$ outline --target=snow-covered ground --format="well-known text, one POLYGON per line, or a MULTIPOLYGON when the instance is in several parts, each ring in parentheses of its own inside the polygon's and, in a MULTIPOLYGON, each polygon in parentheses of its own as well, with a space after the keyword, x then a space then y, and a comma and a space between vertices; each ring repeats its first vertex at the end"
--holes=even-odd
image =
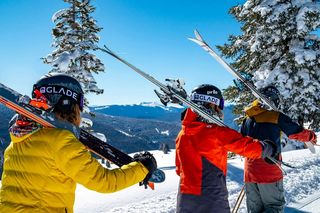
MULTIPOLYGON (((151 189, 145 189, 136 185, 119 192, 110 194, 102 194, 85 189, 82 185, 78 185, 76 194, 75 213, 96 212, 117 212, 115 213, 129 212, 162 213, 175 212, 176 198, 179 179, 175 173, 174 160, 174 149, 169 154, 165 155, 160 151, 153 152, 158 162, 158 166, 163 168, 166 174, 166 181, 160 184, 156 184, 156 188, 153 192, 151 189)), ((285 194, 287 205, 285 212, 305 212, 320 213, 320 160, 319 158, 320 148, 316 146, 317 154, 311 154, 308 149, 289 151, 283 153, 283 160, 297 167, 294 169, 283 167, 287 173, 284 179, 285 194)), ((227 182, 229 194, 229 202, 232 209, 243 184, 243 160, 239 157, 228 161, 228 169, 227 182)), ((239 212, 246 212, 245 204, 244 199, 239 212)))
MULTIPOLYGON (((166 182, 155 185, 155 190, 147 189, 136 185, 118 192, 110 194, 104 194, 95 192, 87 189, 81 185, 77 185, 75 208, 74 206, 75 213, 104 213, 108 212, 115 213, 171 213, 175 212, 176 198, 179 179, 175 172, 175 150, 171 150, 170 154, 165 154, 161 151, 152 151, 157 160, 159 168, 162 168, 166 174, 166 182)), ((283 161, 295 166, 295 169, 283 167, 287 173, 284 178, 285 197, 287 202, 286 206, 285 213, 320 213, 320 146, 315 146, 317 154, 312 154, 308 149, 304 149, 291 151, 283 152, 283 161)), ((227 187, 228 185, 230 207, 233 207, 243 185, 243 159, 239 157, 228 161, 227 187)), ((245 199, 238 212, 246 213, 245 199)), ((318 139, 320 136, 318 132, 318 139)))

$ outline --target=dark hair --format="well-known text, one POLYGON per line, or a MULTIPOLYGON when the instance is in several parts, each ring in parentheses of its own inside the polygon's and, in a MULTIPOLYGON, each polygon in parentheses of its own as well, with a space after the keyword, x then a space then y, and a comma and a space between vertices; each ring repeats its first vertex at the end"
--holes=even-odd
POLYGON ((63 107, 59 107, 59 103, 54 109, 53 112, 57 115, 59 119, 67 121, 73 124, 78 125, 80 121, 80 109, 78 105, 79 104, 73 103, 72 104, 68 110, 67 110, 63 107))

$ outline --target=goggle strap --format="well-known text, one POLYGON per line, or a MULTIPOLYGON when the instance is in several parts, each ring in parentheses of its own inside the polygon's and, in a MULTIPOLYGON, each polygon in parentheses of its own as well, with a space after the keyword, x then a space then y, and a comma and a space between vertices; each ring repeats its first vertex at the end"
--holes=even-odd
POLYGON ((193 93, 191 96, 191 101, 199 101, 209 103, 215 104, 215 105, 219 106, 219 108, 223 110, 224 106, 224 100, 222 99, 217 98, 212 96, 201 94, 193 93))

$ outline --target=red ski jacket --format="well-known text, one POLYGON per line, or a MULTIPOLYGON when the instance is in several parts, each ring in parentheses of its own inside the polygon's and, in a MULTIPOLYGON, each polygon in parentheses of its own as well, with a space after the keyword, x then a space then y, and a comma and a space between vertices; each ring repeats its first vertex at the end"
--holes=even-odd
POLYGON ((227 198, 228 194, 226 186, 227 156, 227 152, 230 151, 251 158, 260 158, 262 153, 262 146, 258 141, 250 137, 243 136, 238 132, 229 128, 197 121, 197 114, 188 108, 182 123, 182 129, 176 139, 176 171, 180 178, 180 187, 178 197, 177 212, 230 212, 227 198))

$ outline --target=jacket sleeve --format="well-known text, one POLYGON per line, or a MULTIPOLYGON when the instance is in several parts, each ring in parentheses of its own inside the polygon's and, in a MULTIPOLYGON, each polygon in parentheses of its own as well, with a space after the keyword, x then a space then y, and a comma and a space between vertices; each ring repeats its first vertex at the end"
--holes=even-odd
POLYGON ((217 139, 218 139, 224 148, 228 151, 230 151, 243 156, 246 157, 254 159, 261 158, 262 152, 262 146, 259 141, 248 136, 244 136, 238 132, 234 130, 227 127, 218 127, 218 130, 216 134, 217 139))
POLYGON ((302 142, 306 142, 310 141, 312 142, 316 142, 316 137, 315 133, 311 130, 304 129, 304 128, 293 121, 287 116, 281 113, 280 112, 278 124, 282 131, 291 139, 297 140, 302 142))
POLYGON ((278 124, 279 128, 288 136, 298 133, 303 131, 303 127, 298 124, 295 122, 290 118, 282 113, 279 114, 278 124))
POLYGON ((83 185, 89 189, 106 193, 115 192, 135 184, 143 180, 149 171, 140 163, 133 162, 116 169, 110 170, 104 167, 95 159, 91 155, 82 143, 70 132, 66 130, 61 130, 61 131, 55 142, 52 146, 54 155, 54 158, 58 168, 64 173, 75 181, 83 185))
POLYGON ((294 134, 293 134, 289 136, 289 139, 292 139, 297 140, 303 142, 310 142, 308 141, 315 143, 316 143, 317 139, 316 135, 312 130, 302 129, 304 130, 298 133, 294 134))

